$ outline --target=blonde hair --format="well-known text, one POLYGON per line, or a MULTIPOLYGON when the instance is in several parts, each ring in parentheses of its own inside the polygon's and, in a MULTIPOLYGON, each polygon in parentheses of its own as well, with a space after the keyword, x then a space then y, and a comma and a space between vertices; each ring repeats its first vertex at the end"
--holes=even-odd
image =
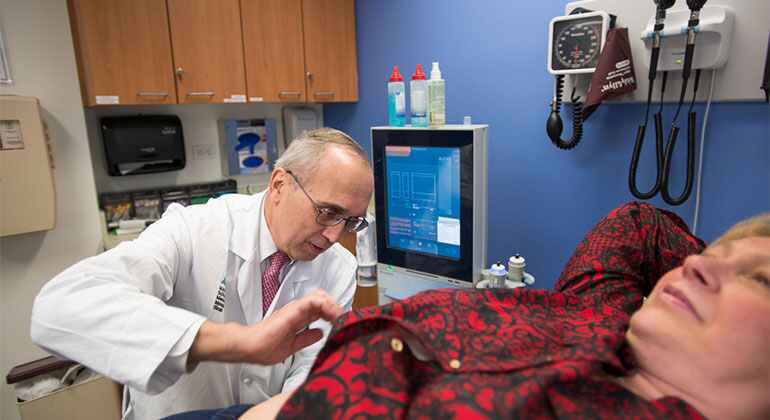
POLYGON ((349 151, 362 160, 371 169, 367 154, 359 144, 344 132, 331 128, 325 127, 304 132, 292 141, 281 157, 275 162, 275 167, 289 170, 301 179, 306 179, 312 176, 318 168, 321 157, 328 147, 340 147, 349 151))
POLYGON ((710 246, 715 246, 729 241, 759 236, 762 237, 770 237, 770 213, 764 213, 737 223, 730 228, 721 236, 713 242, 710 246))

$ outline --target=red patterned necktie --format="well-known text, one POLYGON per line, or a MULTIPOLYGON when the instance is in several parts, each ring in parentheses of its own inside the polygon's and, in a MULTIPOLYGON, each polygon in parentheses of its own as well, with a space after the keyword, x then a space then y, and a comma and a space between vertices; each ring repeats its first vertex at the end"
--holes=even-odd
POLYGON ((262 292, 263 316, 266 313, 280 286, 279 274, 283 266, 290 261, 290 257, 285 253, 281 251, 277 251, 269 257, 269 263, 267 269, 262 274, 262 292))

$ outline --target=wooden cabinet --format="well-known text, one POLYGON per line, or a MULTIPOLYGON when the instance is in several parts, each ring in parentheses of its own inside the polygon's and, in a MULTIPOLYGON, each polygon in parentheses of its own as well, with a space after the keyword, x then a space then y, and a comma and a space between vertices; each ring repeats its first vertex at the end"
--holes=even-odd
POLYGON ((179 103, 205 103, 246 102, 246 86, 239 0, 168 0, 169 23, 179 103))
POLYGON ((349 102, 358 100, 354 0, 69 0, 70 15, 83 97, 85 106, 102 105, 246 102, 349 102))
POLYGON ((241 0, 246 71, 249 100, 254 101, 277 102, 349 102, 358 100, 358 88, 355 29, 355 8, 353 0, 241 0))
POLYGON ((305 53, 305 62, 307 73, 307 93, 309 102, 353 102, 358 100, 358 88, 354 0, 303 0, 302 7, 305 53))
POLYGON ((84 104, 88 106, 103 104, 176 104, 176 97, 166 3, 158 0, 74 0, 69 2, 69 8, 84 104))
POLYGON ((246 75, 249 101, 282 102, 306 102, 306 92, 302 13, 302 0, 242 0, 241 5, 244 46, 244 54, 246 62, 246 75))

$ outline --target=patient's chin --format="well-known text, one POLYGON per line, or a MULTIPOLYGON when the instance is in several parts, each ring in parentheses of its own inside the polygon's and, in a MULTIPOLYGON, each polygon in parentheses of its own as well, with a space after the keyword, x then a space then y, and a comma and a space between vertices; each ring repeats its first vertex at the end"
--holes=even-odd
POLYGON ((665 336, 669 334, 673 326, 670 317, 663 308, 658 307, 648 300, 642 307, 631 316, 629 323, 629 329, 628 334, 631 334, 638 339, 646 340, 665 339, 665 336))

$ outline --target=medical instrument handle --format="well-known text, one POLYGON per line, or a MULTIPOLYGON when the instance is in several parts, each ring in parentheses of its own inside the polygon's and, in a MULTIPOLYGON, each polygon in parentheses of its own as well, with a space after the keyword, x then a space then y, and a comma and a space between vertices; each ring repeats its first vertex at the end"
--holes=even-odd
MULTIPOLYGON (((682 78, 686 80, 690 77, 692 69, 692 65, 694 53, 694 34, 693 36, 693 43, 690 43, 689 38, 686 46, 685 55, 684 65, 682 78)), ((688 32, 695 33, 691 28, 688 32)))
POLYGON ((765 58, 765 74, 762 80, 762 85, 761 89, 765 91, 765 102, 770 102, 770 35, 768 35, 767 40, 767 49, 765 53, 767 55, 765 58))
POLYGON ((651 55, 650 68, 648 78, 649 81, 654 81, 656 77, 658 63, 659 59, 660 47, 653 47, 651 55))
POLYGON ((708 0, 687 0, 686 2, 689 9, 693 12, 699 12, 703 7, 707 1, 708 0))

